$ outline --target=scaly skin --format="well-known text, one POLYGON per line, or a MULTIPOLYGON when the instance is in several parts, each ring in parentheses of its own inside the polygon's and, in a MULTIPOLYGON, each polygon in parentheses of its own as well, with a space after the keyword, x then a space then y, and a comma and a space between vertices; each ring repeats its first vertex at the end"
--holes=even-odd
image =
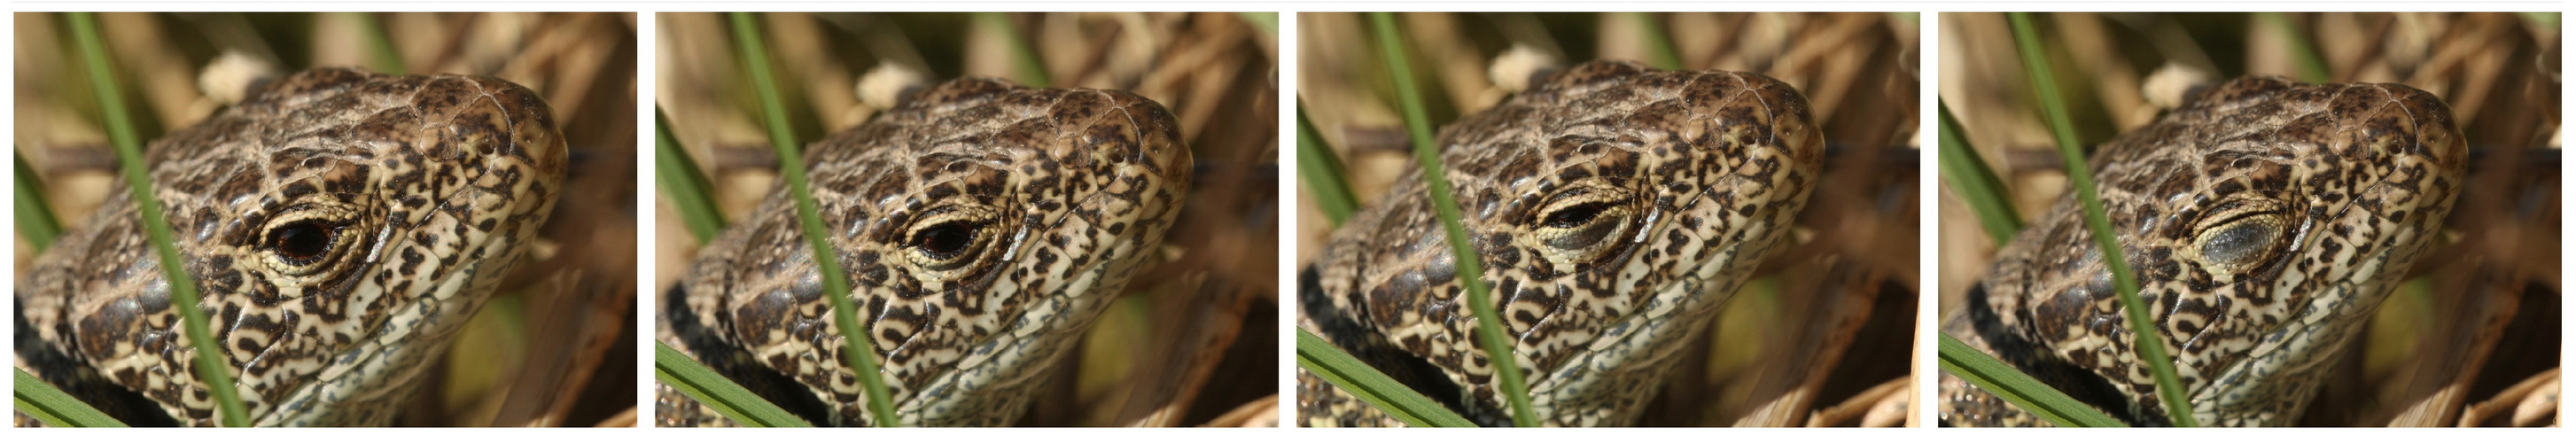
MULTIPOLYGON (((244 102, 203 122, 171 133, 149 146, 150 178, 172 226, 183 266, 199 282, 201 303, 255 426, 363 426, 388 424, 419 386, 423 371, 523 255, 548 216, 564 179, 566 150, 547 106, 535 92, 499 79, 463 76, 389 76, 344 69, 313 69, 274 82, 244 102)), ((137 207, 120 181, 96 213, 40 256, 17 288, 16 365, 131 424, 214 425, 212 393, 194 377, 195 349, 187 344, 160 265, 140 226, 137 207)))
MULTIPOLYGON (((1191 159, 1171 115, 1158 104, 1126 92, 1083 89, 1028 89, 989 79, 962 79, 930 89, 870 123, 833 134, 805 152, 820 213, 853 287, 851 302, 862 308, 901 424, 916 426, 993 426, 1011 424, 1078 338, 1153 253, 1177 215, 1191 184, 1191 159)), ((843 344, 784 186, 778 186, 756 210, 701 250, 687 277, 663 298, 660 339, 817 425, 857 426, 874 423, 854 373, 842 362, 843 344)), ((734 424, 668 386, 659 386, 656 421, 662 426, 722 426, 734 424)))
MULTIPOLYGON (((1464 117, 1440 132, 1442 158, 1492 293, 1541 422, 1555 427, 1632 425, 1675 365, 1680 350, 1782 239, 1817 179, 1824 142, 1802 95, 1784 83, 1754 74, 1712 71, 1672 72, 1615 62, 1592 62, 1568 69, 1497 107, 1464 117)), ((1509 414, 1484 350, 1471 338, 1475 323, 1454 272, 1454 260, 1418 169, 1410 167, 1386 195, 1341 226, 1300 279, 1301 326, 1483 425, 1509 424, 1509 414)), ((1308 426, 1391 426, 1398 422, 1301 369, 1298 412, 1308 426)))
MULTIPOLYGON (((2429 93, 2397 84, 2300 84, 2274 77, 2252 77, 2213 87, 2153 124, 2124 134, 2101 146, 2091 161, 2109 219, 2186 391, 2196 420, 2207 426, 2280 426, 2293 424, 2372 311, 2428 248, 2455 200, 2465 173, 2466 151, 2446 105, 2429 93)), ((1969 291, 1966 310, 1947 313, 1945 331, 2110 414, 2136 425, 2169 425, 2147 369, 2132 351, 2134 340, 2077 203, 2070 193, 2004 248, 1981 283, 1969 291)), ((1945 372, 1941 382, 1940 420, 1950 426, 2026 426, 2044 423, 1945 372)))

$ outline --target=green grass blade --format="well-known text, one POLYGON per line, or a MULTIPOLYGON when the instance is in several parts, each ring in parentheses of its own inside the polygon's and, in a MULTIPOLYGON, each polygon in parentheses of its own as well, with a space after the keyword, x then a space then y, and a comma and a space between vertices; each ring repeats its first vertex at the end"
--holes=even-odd
POLYGON ((1013 57, 1017 80, 1028 86, 1042 88, 1051 87, 1052 83, 1051 77, 1036 49, 1012 22, 1004 12, 976 12, 972 14, 976 22, 989 27, 1001 36, 1013 57))
POLYGON ((2079 401, 1944 333, 1939 336, 1938 355, 1941 370, 1956 376, 2058 426, 2075 427, 2126 427, 2122 423, 2079 401))
POLYGON ((1973 146, 1966 139, 1955 118, 1943 102, 1939 112, 1941 130, 1939 134, 1939 165, 1942 177, 1951 185, 1951 190, 1969 206, 1993 242, 1998 246, 2007 243, 2022 227, 2021 218, 2013 206, 2001 181, 1976 153, 1973 146))
POLYGON ((1656 15, 1642 12, 1623 12, 1618 14, 1628 17, 1639 35, 1640 40, 1645 43, 1648 58, 1646 62, 1651 66, 1659 69, 1672 70, 1681 69, 1682 62, 1670 35, 1664 28, 1656 15))
POLYGON ((1478 340, 1489 359, 1517 426, 1531 427, 1539 424, 1531 408, 1528 390, 1516 360, 1510 336, 1505 334, 1486 284, 1482 279, 1482 265, 1461 222, 1461 212, 1445 174, 1423 100, 1415 84, 1409 61, 1392 13, 1370 13, 1377 41, 1392 73, 1415 153, 1448 243, 1452 250, 1457 276, 1467 294, 1469 307, 1475 316, 1478 340))
POLYGON ((67 17, 102 107, 102 114, 132 198, 139 208, 139 215, 169 286, 170 303, 182 314, 183 328, 190 345, 194 347, 194 373, 209 389, 216 401, 218 422, 227 427, 247 426, 247 416, 222 350, 209 331, 207 314, 201 309, 196 281, 186 272, 174 243, 168 221, 151 185, 142 149, 125 109, 122 94, 109 65, 95 17, 88 13, 68 13, 67 17))
POLYGON ((1301 99, 1298 110, 1298 143, 1299 173, 1308 192, 1333 225, 1337 227, 1345 222, 1358 209, 1358 203, 1344 178, 1344 169, 1339 160, 1308 118, 1301 99))
POLYGON ((370 68, 379 72, 399 74, 406 74, 410 72, 383 24, 375 14, 363 12, 355 12, 353 18, 366 42, 370 68))
POLYGON ((126 427, 126 425, 90 405, 75 398, 21 369, 12 369, 15 374, 13 384, 13 403, 17 412, 33 417, 53 427, 126 427))
POLYGON ((19 235, 31 244, 36 252, 40 253, 51 246, 61 234, 59 219, 52 211, 45 196, 46 192, 40 178, 20 153, 13 151, 15 177, 14 198, 15 222, 19 235))
POLYGON ((2198 426, 2181 383, 2163 346, 2164 339, 2149 317, 2148 307, 2137 295, 2139 287, 2110 226, 2093 178, 2072 128, 2069 112, 2058 92, 2051 69, 2047 63, 2030 18, 2026 13, 2011 13, 2009 17, 2020 56, 2059 146, 2068 176, 2078 199, 2082 203, 2084 216, 2105 263, 2112 273, 2117 293, 2133 335, 2139 359, 2149 366, 2165 411, 2175 426, 2191 427, 2198 426))
POLYGON ((1296 345, 1297 365, 1408 425, 1419 427, 1475 427, 1473 423, 1435 401, 1411 389, 1302 328, 1297 330, 1296 345))
POLYGON ((1276 36, 1278 13, 1274 12, 1238 12, 1237 15, 1246 22, 1261 30, 1267 35, 1276 36))
POLYGON ((657 340, 655 344, 654 374, 657 381, 674 388, 739 424, 752 427, 812 427, 808 423, 665 344, 657 340))
POLYGON ((666 199, 672 203, 689 230, 702 244, 710 241, 727 225, 712 198, 712 186, 708 178, 703 175, 697 164, 671 132, 671 125, 662 109, 656 107, 656 180, 666 199))
POLYGON ((811 245, 817 272, 821 275, 825 297, 832 304, 835 325, 844 338, 843 356, 862 384, 875 425, 887 427, 901 426, 880 371, 868 329, 860 321, 849 295, 848 271, 842 267, 818 213, 818 204, 812 195, 801 152, 788 124, 785 106, 772 72, 769 56, 752 13, 736 12, 730 14, 735 39, 744 57, 744 65, 758 97, 780 165, 780 173, 790 187, 789 193, 794 199, 803 235, 811 245))
POLYGON ((2286 14, 2278 12, 2258 12, 2254 14, 2258 19, 2275 27, 2281 32, 2301 81, 2313 83, 2322 83, 2331 81, 2330 69, 2316 46, 2286 14))

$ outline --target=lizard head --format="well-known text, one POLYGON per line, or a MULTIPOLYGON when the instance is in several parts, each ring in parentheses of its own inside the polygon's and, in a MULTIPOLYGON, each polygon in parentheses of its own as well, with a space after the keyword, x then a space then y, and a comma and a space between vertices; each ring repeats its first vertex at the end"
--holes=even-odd
MULTIPOLYGON (((1035 89, 971 77, 929 88, 870 123, 834 134, 810 146, 805 156, 819 213, 852 285, 850 296, 863 313, 901 420, 914 425, 961 426, 1008 424, 1022 410, 1052 364, 1125 287, 1125 280, 1152 257, 1189 191, 1193 163, 1173 117, 1160 105, 1131 93, 1091 89, 1035 89)), ((843 362, 844 337, 834 327, 809 247, 798 230, 795 207, 781 186, 749 218, 714 241, 685 283, 703 323, 723 328, 755 359, 795 379, 836 409, 834 419, 851 424, 871 422, 855 373, 843 362)))
MULTIPOLYGON (((1500 315, 1543 421, 1567 425, 1616 425, 1633 421, 1674 361, 1677 350, 1744 281, 1787 232, 1818 174, 1824 142, 1803 97, 1788 84, 1758 75, 1715 71, 1663 71, 1621 62, 1590 62, 1559 72, 1525 93, 1445 127, 1438 138, 1447 177, 1500 315)), ((1426 184, 1419 170, 1407 172, 1383 201, 1345 224, 1319 257, 1317 287, 1334 297, 1330 308, 1362 321, 1388 344, 1429 362, 1469 398, 1466 407, 1493 418, 1503 403, 1491 364, 1472 337, 1474 327, 1443 227, 1435 217, 1426 184)))
MULTIPOLYGON (((173 233, 181 262, 200 289, 201 304, 256 425, 385 423, 408 396, 419 373, 521 258, 560 192, 567 154, 548 107, 534 92, 503 80, 455 75, 397 76, 327 68, 299 72, 267 85, 241 104, 154 142, 150 147, 151 180, 173 233)), ((20 293, 31 324, 108 379, 151 399, 183 423, 211 424, 214 400, 193 374, 195 349, 187 346, 161 265, 141 226, 139 210, 121 183, 84 229, 74 231, 46 253, 20 293)))
MULTIPOLYGON (((2159 121, 2106 142, 2091 162, 2109 221, 2167 348, 2203 424, 2284 424, 2297 418, 2331 360, 2437 235, 2465 174, 2466 150, 2444 103, 2426 92, 2394 84, 2300 84, 2274 77, 2251 77, 2212 87, 2159 121)), ((2130 401, 2132 417, 2153 421, 2163 416, 2148 370, 2134 355, 2132 332, 2119 307, 2107 267, 2071 193, 2005 248, 1980 290, 2000 326, 2046 349, 2054 358, 2095 373, 2130 401)))

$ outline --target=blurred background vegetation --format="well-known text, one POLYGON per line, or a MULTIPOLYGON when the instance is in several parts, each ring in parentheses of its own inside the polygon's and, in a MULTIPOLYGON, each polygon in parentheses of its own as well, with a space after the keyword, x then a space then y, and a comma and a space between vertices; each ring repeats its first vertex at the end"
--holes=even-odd
MULTIPOLYGON (((896 14, 758 13, 799 142, 810 143, 831 132, 854 127, 894 105, 903 91, 965 76, 999 77, 1025 85, 1126 90, 1154 100, 1172 111, 1197 163, 1194 187, 1181 219, 1167 235, 1161 258, 1130 280, 1128 291, 1090 330, 1074 362, 1059 366, 1059 389, 1043 393, 1021 424, 1043 426, 1275 426, 1277 381, 1277 109, 1275 13, 914 13, 896 14)), ((730 221, 751 212, 776 181, 775 160, 723 14, 665 13, 657 16, 658 106, 670 116, 672 132, 713 182, 715 203, 730 221)), ((653 285, 666 287, 677 282, 700 246, 669 205, 660 205, 660 227, 653 285)))
MULTIPOLYGON (((2040 13, 2035 23, 2084 147, 2158 119, 2191 89, 2246 75, 2278 75, 2309 82, 2394 82, 2429 91, 2448 102, 2472 151, 2471 177, 2434 250, 2375 315, 2366 335, 2300 423, 2312 426, 2554 425, 2560 353, 2559 218, 2560 35, 2557 13, 2194 13, 2040 13)), ((1942 13, 1940 95, 1981 157, 2003 180, 2010 202, 2026 217, 2040 215, 2068 186, 2002 13, 1942 13)), ((1954 312, 1964 291, 1982 276, 1996 249, 1967 207, 1946 190, 1941 205, 1940 289, 1942 313, 1954 312)))
MULTIPOLYGON (((1636 61, 1669 69, 1713 69, 1759 73, 1789 83, 1805 94, 1829 144, 1827 167, 1792 235, 1795 245, 1763 266, 1762 276, 1729 301, 1706 340, 1691 344, 1680 374, 1669 381, 1640 426, 1910 426, 1915 315, 1919 290, 1918 246, 1918 17, 1910 13, 1676 13, 1409 13, 1396 15, 1435 127, 1501 102, 1526 87, 1531 74, 1597 59, 1636 61)), ((1388 72, 1363 14, 1307 13, 1300 15, 1300 107, 1345 166, 1345 178, 1362 205, 1379 198, 1396 177, 1415 166, 1388 72)), ((1297 260, 1306 265, 1334 228, 1309 194, 1301 194, 1297 260)))
MULTIPOLYGON (((105 42, 144 141, 207 118, 242 98, 229 91, 308 67, 356 66, 379 72, 475 74, 502 78, 538 91, 550 105, 572 154, 569 181, 530 258, 505 278, 492 301, 466 326, 430 378, 428 388, 396 423, 406 426, 632 426, 634 409, 634 172, 636 165, 633 14, 616 13, 521 14, 515 13, 111 13, 98 15, 105 42)), ((100 121, 100 110, 60 14, 15 13, 16 48, 14 152, 45 185, 46 198, 67 229, 76 229, 109 194, 116 161, 100 121)), ((34 258, 35 246, 19 237, 14 272, 25 272, 34 258)))

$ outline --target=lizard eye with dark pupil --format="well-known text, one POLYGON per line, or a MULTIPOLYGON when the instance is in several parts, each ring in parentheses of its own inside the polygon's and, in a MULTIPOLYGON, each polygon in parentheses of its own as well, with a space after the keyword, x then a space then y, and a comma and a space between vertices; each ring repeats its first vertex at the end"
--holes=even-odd
POLYGON ((1558 228, 1574 228, 1589 222, 1607 209, 1615 206, 1617 202, 1609 202, 1605 201, 1580 205, 1563 209, 1548 215, 1544 222, 1545 227, 1558 228))
POLYGON ((974 239, 976 230, 981 226, 977 223, 960 221, 942 224, 925 229, 915 234, 911 247, 921 249, 933 258, 943 260, 952 258, 966 251, 974 239))
POLYGON ((269 249, 278 253, 280 257, 300 265, 319 259, 331 250, 337 227, 314 221, 306 221, 283 226, 271 232, 268 244, 269 249))

